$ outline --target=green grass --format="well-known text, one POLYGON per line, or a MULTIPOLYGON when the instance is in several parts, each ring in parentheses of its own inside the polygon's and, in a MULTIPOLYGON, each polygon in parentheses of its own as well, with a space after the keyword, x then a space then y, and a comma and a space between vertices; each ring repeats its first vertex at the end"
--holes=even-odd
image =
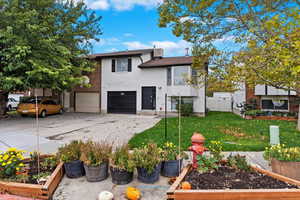
MULTIPOLYGON (((182 149, 186 149, 191 145, 190 138, 194 132, 200 132, 206 137, 206 143, 213 140, 222 141, 225 151, 262 151, 269 143, 269 125, 278 125, 280 128, 280 141, 288 146, 300 146, 300 132, 296 130, 296 123, 294 122, 269 120, 246 120, 232 113, 210 112, 205 118, 191 117, 182 117, 181 140, 182 149)), ((165 142, 165 123, 163 119, 153 127, 145 131, 134 136, 129 142, 130 148, 138 147, 151 141, 161 145, 165 142)), ((178 145, 178 118, 167 118, 168 128, 167 140, 172 142, 178 145)))

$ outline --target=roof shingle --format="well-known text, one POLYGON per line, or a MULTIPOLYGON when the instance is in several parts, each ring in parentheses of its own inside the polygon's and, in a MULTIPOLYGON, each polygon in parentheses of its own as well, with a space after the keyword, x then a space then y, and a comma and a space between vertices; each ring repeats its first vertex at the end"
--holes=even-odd
POLYGON ((172 66, 185 65, 191 65, 193 62, 193 57, 191 56, 183 56, 179 57, 169 57, 157 58, 153 60, 148 61, 138 66, 141 68, 145 68, 162 67, 172 66))

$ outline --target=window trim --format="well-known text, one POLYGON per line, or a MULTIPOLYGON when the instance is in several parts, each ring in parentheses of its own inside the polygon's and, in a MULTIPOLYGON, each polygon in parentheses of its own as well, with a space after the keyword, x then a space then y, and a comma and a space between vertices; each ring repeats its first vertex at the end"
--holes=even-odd
POLYGON ((112 59, 112 72, 115 73, 121 73, 132 72, 132 58, 130 57, 118 57, 120 58, 116 58, 112 59), (119 71, 118 68, 118 62, 120 62, 120 60, 124 60, 125 61, 126 59, 127 63, 127 69, 123 71, 119 71))

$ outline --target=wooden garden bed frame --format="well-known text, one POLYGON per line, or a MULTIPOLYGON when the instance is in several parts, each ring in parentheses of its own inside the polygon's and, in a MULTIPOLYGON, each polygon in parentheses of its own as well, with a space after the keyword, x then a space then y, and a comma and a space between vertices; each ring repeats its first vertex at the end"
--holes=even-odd
POLYGON ((9 182, 0 181, 0 192, 2 193, 6 193, 27 197, 36 198, 46 200, 51 199, 52 196, 64 175, 64 171, 63 164, 62 162, 57 165, 57 166, 53 173, 52 173, 50 177, 44 185, 32 184, 21 183, 9 182))
MULTIPOLYGON (((240 189, 218 190, 180 190, 180 184, 184 179, 187 174, 192 170, 192 166, 188 165, 181 173, 174 183, 172 185, 167 192, 168 199, 181 200, 200 200, 198 199, 205 200, 300 200, 300 189, 240 189)), ((300 182, 293 179, 288 178, 272 172, 261 169, 257 167, 251 166, 254 170, 258 172, 269 176, 287 183, 295 185, 300 186, 300 182)))

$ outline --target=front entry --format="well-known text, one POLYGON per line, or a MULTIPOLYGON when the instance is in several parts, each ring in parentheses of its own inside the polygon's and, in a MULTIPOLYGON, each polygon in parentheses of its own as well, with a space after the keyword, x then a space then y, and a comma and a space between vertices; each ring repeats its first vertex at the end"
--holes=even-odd
POLYGON ((145 110, 155 110, 156 106, 156 87, 142 87, 142 109, 145 110))

